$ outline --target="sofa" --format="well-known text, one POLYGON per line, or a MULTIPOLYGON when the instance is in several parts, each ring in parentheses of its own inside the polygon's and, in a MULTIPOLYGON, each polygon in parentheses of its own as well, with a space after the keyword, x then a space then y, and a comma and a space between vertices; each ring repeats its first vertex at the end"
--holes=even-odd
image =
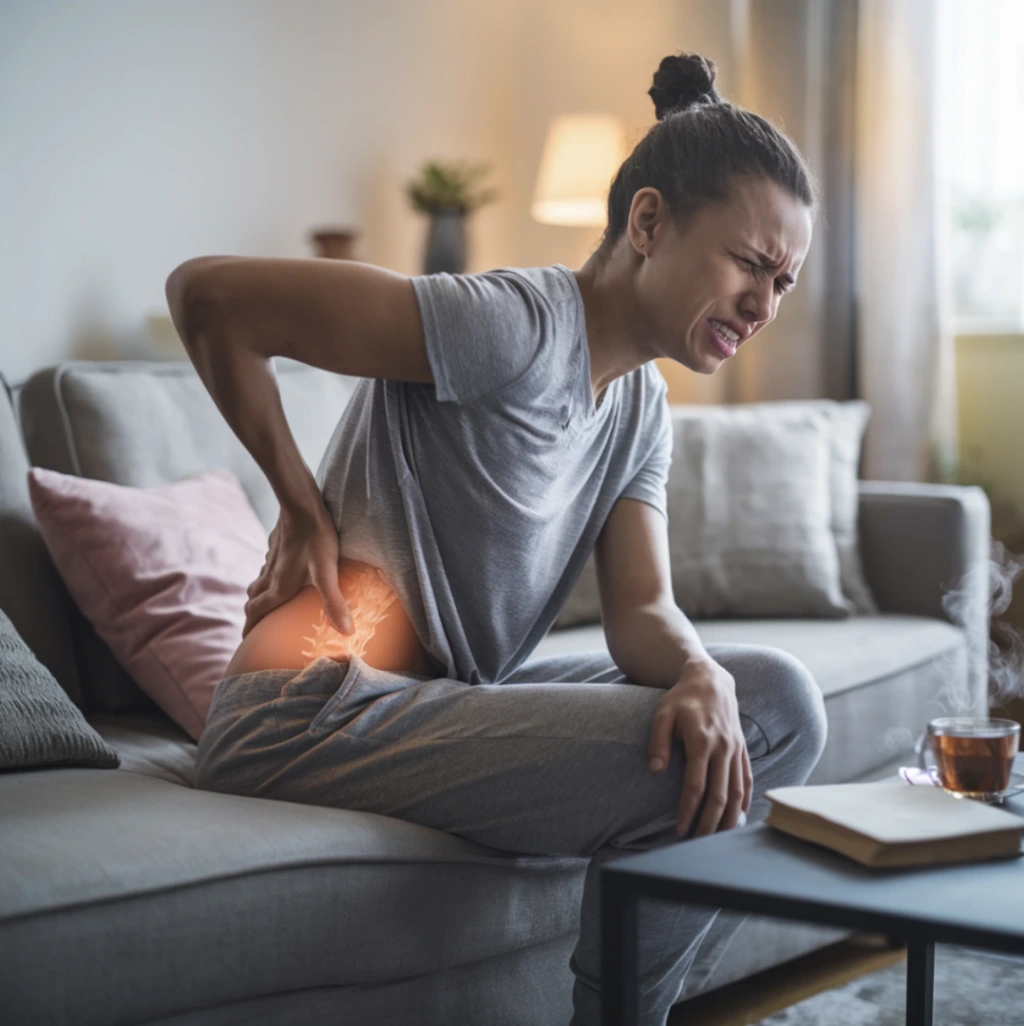
MULTIPOLYGON (((69 361, 37 371, 0 393, 0 607, 93 726, 122 757, 119 769, 52 767, 0 773, 0 1016, 7 1023, 115 1026, 122 1024, 484 1024, 498 1026, 565 1026, 571 1017, 571 955, 586 862, 583 858, 509 856, 430 828, 380 815, 193 790, 195 745, 129 678, 63 587, 34 521, 25 481, 29 465, 144 488, 218 467, 231 467, 267 530, 276 522, 276 501, 263 474, 226 425, 188 361, 69 361)), ((834 619, 754 618, 693 621, 704 642, 739 641, 777 645, 805 661, 824 693, 829 740, 809 784, 879 779, 912 757, 912 744, 950 681, 969 690, 972 712, 987 712, 987 675, 971 654, 986 650, 988 593, 976 581, 967 592, 958 625, 950 621, 941 597, 989 552, 989 506, 982 490, 972 487, 861 481, 859 485, 860 556, 880 614, 834 619)), ((720 957, 688 976, 680 1002, 841 939, 846 932, 749 916, 728 945, 713 931, 705 943, 720 957)), ((274 362, 288 421, 304 458, 313 470, 357 381, 279 358, 274 362)), ((605 647, 601 624, 593 622, 549 631, 536 653, 605 647)))

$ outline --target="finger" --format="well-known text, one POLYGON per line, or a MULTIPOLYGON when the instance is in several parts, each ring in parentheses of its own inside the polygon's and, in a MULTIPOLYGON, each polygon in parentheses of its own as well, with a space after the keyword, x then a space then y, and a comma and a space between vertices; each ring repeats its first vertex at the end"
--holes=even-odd
POLYGON ((254 610, 251 604, 247 603, 245 609, 246 617, 241 637, 245 638, 261 618, 254 610))
POLYGON ((735 828, 738 824, 743 811, 743 804, 746 798, 743 764, 743 748, 737 747, 729 761, 728 782, 728 797, 726 806, 719 825, 719 830, 726 830, 735 828))
POLYGON ((704 795, 707 778, 709 748, 705 745, 699 747, 687 746, 687 762, 677 821, 677 833, 681 836, 687 833, 696 808, 704 795))
POLYGON ((674 734, 675 713, 668 705, 663 705, 658 708, 653 717, 651 733, 649 744, 649 771, 654 772, 660 772, 668 767, 670 759, 671 747, 674 734))
POLYGON ((325 613, 336 629, 343 634, 350 634, 354 632, 354 627, 350 611, 346 601, 337 583, 337 574, 328 576, 324 587, 319 587, 325 613))
POLYGON ((728 754, 718 752, 710 759, 704 810, 693 836, 704 836, 716 832, 729 798, 729 769, 730 761, 728 754))
POLYGON ((749 751, 744 743, 742 749, 744 784, 745 794, 743 808, 744 815, 749 813, 752 800, 753 790, 753 777, 752 768, 749 756, 749 751))
POLYGON ((246 617, 247 629, 250 629, 268 613, 283 603, 277 591, 266 590, 257 597, 246 603, 246 617))
POLYGON ((267 565, 265 564, 256 578, 251 582, 246 591, 247 596, 251 598, 264 589, 267 578, 267 565))
POLYGON ((313 584, 316 588, 322 601, 324 614, 335 629, 344 634, 353 634, 354 627, 350 610, 339 585, 339 568, 337 564, 336 556, 324 559, 322 554, 313 569, 313 584))

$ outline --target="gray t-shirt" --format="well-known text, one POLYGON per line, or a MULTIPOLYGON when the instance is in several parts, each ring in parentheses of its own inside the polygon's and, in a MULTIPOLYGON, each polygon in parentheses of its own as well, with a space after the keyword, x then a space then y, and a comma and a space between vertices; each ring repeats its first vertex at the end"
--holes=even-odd
POLYGON ((559 263, 550 266, 499 269, 473 274, 438 273, 411 278, 421 312, 433 384, 362 378, 329 443, 315 476, 339 531, 342 554, 380 567, 398 593, 423 644, 449 677, 473 684, 501 682, 524 662, 553 623, 593 549, 605 519, 620 496, 649 502, 665 515, 672 437, 665 382, 653 361, 614 380, 594 406, 582 297, 573 271, 559 263))

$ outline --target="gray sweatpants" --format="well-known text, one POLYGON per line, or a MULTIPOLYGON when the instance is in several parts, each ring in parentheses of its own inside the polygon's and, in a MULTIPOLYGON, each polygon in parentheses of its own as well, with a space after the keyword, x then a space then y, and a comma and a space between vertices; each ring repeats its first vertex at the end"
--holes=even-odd
MULTIPOLYGON (((647 766, 652 719, 663 690, 634 685, 603 651, 530 658, 506 683, 471 686, 459 680, 377 670, 358 657, 337 662, 323 657, 302 670, 265 670, 226 678, 219 683, 199 745, 196 788, 379 813, 430 826, 507 853, 589 856, 582 900, 580 934, 569 965, 575 976, 572 1026, 597 1026, 600 1022, 600 943, 599 866, 618 857, 680 841, 674 830, 686 765, 682 742, 674 741, 668 770, 652 775, 647 766)), ((754 775, 754 794, 748 822, 767 815, 766 789, 804 783, 821 754, 827 732, 821 692, 804 664, 783 651, 765 646, 708 644, 707 651, 735 677, 739 709, 754 775)), ((744 917, 730 916, 700 949, 720 911, 644 898, 638 905, 638 955, 642 1025, 662 1026, 698 953, 698 970, 709 973, 744 917)))

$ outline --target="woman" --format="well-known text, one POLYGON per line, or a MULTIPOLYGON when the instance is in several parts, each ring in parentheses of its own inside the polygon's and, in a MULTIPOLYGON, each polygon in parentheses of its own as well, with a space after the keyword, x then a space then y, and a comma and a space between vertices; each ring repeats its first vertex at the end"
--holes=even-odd
MULTIPOLYGON (((808 250, 815 202, 811 177, 794 145, 769 123, 720 99, 711 62, 686 53, 663 59, 650 90, 659 119, 621 167, 610 189, 605 237, 584 267, 505 268, 480 274, 409 277, 356 263, 211 257, 185 263, 168 279, 168 299, 192 360, 225 417, 267 474, 282 505, 265 566, 249 590, 243 641, 216 691, 198 754, 196 787, 384 813, 446 830, 503 852, 589 856, 575 953, 574 1024, 600 1022, 598 866, 612 857, 735 826, 766 811, 765 790, 806 780, 825 742, 821 694, 803 664, 779 650, 743 645, 705 647, 671 598, 665 492, 672 445, 665 386, 653 358, 670 357, 697 373, 712 373, 774 317, 808 250), (268 360, 274 354, 362 378, 313 477, 293 444, 268 360), (596 548, 608 652, 530 658, 596 548)), ((662 1023, 718 913, 700 908, 642 904, 638 923, 642 1023, 662 1023)), ((714 957, 738 925, 723 920, 701 957, 714 957)))

